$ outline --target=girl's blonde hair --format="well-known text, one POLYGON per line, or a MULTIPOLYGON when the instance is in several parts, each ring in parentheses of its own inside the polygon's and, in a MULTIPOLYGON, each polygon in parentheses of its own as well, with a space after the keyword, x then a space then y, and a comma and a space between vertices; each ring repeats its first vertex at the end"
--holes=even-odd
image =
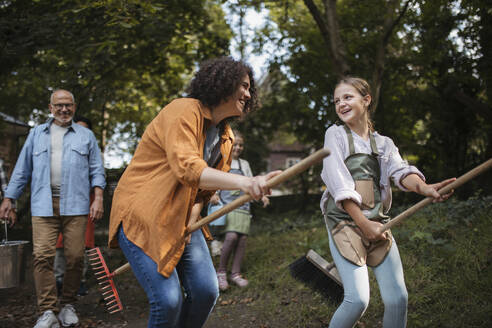
POLYGON ((363 98, 368 95, 371 96, 371 101, 367 109, 367 121, 370 132, 374 132, 374 124, 372 120, 371 121, 371 116, 373 112, 373 107, 371 87, 367 81, 361 78, 355 77, 347 76, 340 79, 336 85, 335 89, 342 84, 346 84, 350 85, 356 89, 363 98))

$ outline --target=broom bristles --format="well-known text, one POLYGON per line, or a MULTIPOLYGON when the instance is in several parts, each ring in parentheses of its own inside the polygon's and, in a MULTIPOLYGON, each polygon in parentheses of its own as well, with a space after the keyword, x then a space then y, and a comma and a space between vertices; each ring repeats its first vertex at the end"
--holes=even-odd
POLYGON ((303 256, 289 265, 290 272, 293 277, 309 286, 312 289, 318 292, 329 300, 339 303, 343 300, 344 290, 343 292, 343 287, 336 277, 332 275, 327 271, 323 271, 305 256, 303 256))

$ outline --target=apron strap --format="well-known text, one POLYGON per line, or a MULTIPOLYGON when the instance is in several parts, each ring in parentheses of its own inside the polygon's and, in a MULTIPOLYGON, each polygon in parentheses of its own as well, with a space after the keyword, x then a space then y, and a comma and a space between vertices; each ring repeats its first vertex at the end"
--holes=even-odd
POLYGON ((244 177, 244 172, 243 172, 241 164, 241 160, 239 158, 237 159, 238 163, 239 169, 241 172, 244 177))
MULTIPOLYGON (((351 156, 355 153, 355 149, 354 145, 353 136, 350 129, 347 125, 343 125, 346 132, 348 140, 349 146, 349 150, 351 156)), ((371 150, 373 156, 378 157, 379 155, 374 135, 370 132, 369 131, 369 135, 371 150)))
POLYGON ((344 125, 344 128, 346 132, 348 140, 349 145, 349 149, 350 155, 353 155, 355 152, 355 150, 353 138, 350 128, 346 125, 344 125))
MULTIPOLYGON (((238 158, 237 160, 239 168, 240 174, 241 175, 245 176, 243 169, 242 171, 241 160, 238 158)), ((222 192, 223 190, 220 190, 219 195, 220 200, 223 204, 227 204, 228 203, 224 201, 222 197, 222 192)), ((225 193, 226 192, 230 192, 233 190, 224 190, 225 193)))
POLYGON ((369 136, 371 148, 372 154, 373 156, 378 157, 379 155, 377 148, 376 142, 373 133, 369 132, 369 136))

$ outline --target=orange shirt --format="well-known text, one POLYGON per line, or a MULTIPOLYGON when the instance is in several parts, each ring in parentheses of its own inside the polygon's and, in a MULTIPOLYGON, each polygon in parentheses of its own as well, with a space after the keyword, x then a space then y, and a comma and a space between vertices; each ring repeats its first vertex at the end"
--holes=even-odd
MULTIPOLYGON (((160 112, 147 127, 129 165, 122 176, 114 193, 110 218, 109 235, 109 247, 118 247, 117 236, 118 227, 122 223, 126 237, 140 248, 157 263, 158 271, 166 277, 169 277, 182 255, 185 245, 184 239, 191 209, 197 198, 208 200, 214 191, 198 191, 199 179, 207 164, 203 159, 203 151, 207 130, 211 120, 211 111, 198 100, 190 98, 181 98, 173 101, 165 107, 160 112)), ((220 141, 222 158, 216 168, 225 172, 230 169, 233 135, 231 128, 227 124, 220 141)))

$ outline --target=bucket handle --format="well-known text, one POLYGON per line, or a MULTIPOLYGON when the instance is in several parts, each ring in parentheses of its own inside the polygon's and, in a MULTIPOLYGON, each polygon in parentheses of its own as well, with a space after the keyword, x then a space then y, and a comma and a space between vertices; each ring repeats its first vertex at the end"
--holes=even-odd
POLYGON ((7 223, 7 220, 6 219, 2 220, 4 221, 4 227, 5 235, 5 239, 4 241, 6 245, 8 241, 7 223))

